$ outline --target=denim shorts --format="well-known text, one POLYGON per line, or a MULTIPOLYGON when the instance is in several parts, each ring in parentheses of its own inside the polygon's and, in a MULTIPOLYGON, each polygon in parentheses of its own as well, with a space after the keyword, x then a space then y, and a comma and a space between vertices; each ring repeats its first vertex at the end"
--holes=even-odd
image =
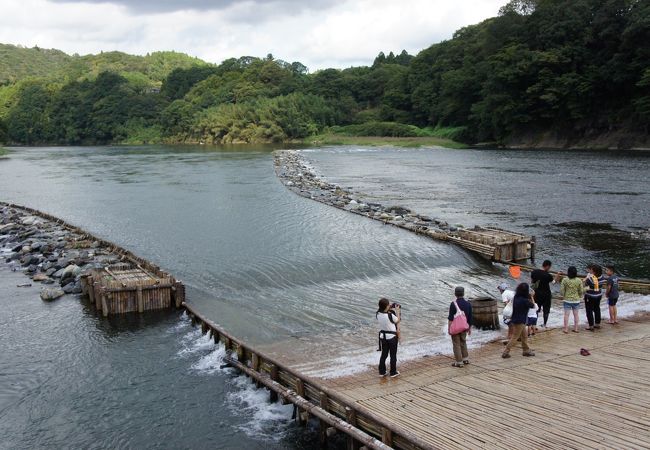
POLYGON ((531 326, 536 326, 538 318, 536 317, 528 317, 526 323, 526 325, 531 326))
POLYGON ((563 304, 563 308, 566 310, 578 310, 580 306, 580 303, 575 303, 564 301, 563 304))

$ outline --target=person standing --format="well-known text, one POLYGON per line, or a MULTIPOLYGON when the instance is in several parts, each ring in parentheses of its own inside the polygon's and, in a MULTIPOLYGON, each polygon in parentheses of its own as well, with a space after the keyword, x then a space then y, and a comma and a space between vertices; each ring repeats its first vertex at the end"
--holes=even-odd
POLYGON ((577 276, 577 270, 575 266, 570 266, 567 270, 567 277, 562 279, 560 287, 560 293, 563 299, 564 319, 563 333, 568 333, 569 312, 572 311, 574 319, 574 325, 573 332, 578 333, 579 318, 578 309, 584 294, 584 287, 582 281, 577 276))
POLYGON ((588 274, 584 280, 584 284, 586 288, 584 296, 586 313, 588 324, 587 330, 593 331, 595 329, 600 328, 601 319, 600 302, 602 298, 602 292, 601 287, 604 280, 602 276, 602 269, 599 265, 591 264, 587 268, 588 274))
POLYGON ((531 273, 531 284, 535 292, 535 301, 538 306, 538 313, 543 311, 543 322, 542 326, 546 328, 550 312, 552 296, 550 286, 551 283, 555 283, 555 279, 549 272, 552 264, 550 260, 545 260, 542 265, 542 269, 534 269, 531 273))
POLYGON ((523 351, 522 355, 528 357, 535 356, 534 350, 530 349, 527 342, 526 323, 529 309, 535 304, 531 301, 530 294, 530 289, 528 283, 520 283, 515 290, 515 295, 513 301, 513 312, 511 321, 513 328, 513 333, 504 350, 501 358, 510 358, 510 350, 516 343, 519 338, 521 341, 523 351))
POLYGON ((615 274, 615 270, 613 265, 606 266, 607 283, 607 287, 606 294, 608 303, 609 315, 610 318, 608 322, 610 324, 618 324, 617 315, 617 303, 619 296, 619 285, 618 287, 619 279, 615 274))
POLYGON ((500 284, 497 288, 501 294, 502 300, 504 303, 503 315, 503 319, 504 323, 508 326, 508 331, 507 340, 502 343, 507 344, 512 335, 512 330, 513 330, 511 322, 512 312, 512 300, 514 299, 515 291, 509 288, 506 282, 500 284))
POLYGON ((455 296, 455 300, 450 304, 448 318, 448 332, 451 336, 455 361, 451 366, 460 367, 469 364, 468 351, 466 341, 467 336, 471 335, 472 313, 472 307, 469 301, 464 299, 464 288, 461 286, 457 286, 454 291, 455 296), (456 334, 451 335, 451 325, 459 309, 465 315, 469 329, 456 334))
POLYGON ((378 309, 376 313, 376 319, 378 320, 379 332, 379 349, 381 352, 379 367, 378 367, 380 376, 383 377, 387 375, 386 368, 386 359, 390 354, 390 378, 398 377, 399 373, 396 368, 397 360, 398 337, 397 336, 397 325, 401 320, 401 308, 397 304, 395 309, 391 309, 389 300, 385 298, 380 298, 378 305, 378 309))

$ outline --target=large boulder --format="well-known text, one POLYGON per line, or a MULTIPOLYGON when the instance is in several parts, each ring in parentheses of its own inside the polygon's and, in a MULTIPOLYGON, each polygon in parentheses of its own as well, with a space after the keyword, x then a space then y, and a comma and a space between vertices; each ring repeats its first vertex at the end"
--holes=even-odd
POLYGON ((45 288, 40 291, 40 296, 43 301, 52 301, 64 295, 65 295, 65 293, 62 289, 56 288, 45 288))
POLYGON ((62 274, 62 278, 75 277, 81 273, 81 268, 75 264, 70 264, 64 269, 62 274))

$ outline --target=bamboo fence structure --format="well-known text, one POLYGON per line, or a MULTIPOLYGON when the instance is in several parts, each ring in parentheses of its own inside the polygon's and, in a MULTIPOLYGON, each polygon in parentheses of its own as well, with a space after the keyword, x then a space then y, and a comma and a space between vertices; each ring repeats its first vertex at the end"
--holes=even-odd
POLYGON ((95 241, 97 246, 117 256, 122 263, 100 270, 95 270, 81 277, 82 294, 89 296, 91 301, 104 316, 129 312, 141 312, 175 306, 179 309, 185 298, 185 287, 183 283, 147 260, 138 256, 114 243, 97 237, 80 228, 47 213, 28 207, 11 203, 0 202, 0 206, 19 209, 44 219, 74 233, 74 239, 71 244, 78 248, 87 248, 95 241))

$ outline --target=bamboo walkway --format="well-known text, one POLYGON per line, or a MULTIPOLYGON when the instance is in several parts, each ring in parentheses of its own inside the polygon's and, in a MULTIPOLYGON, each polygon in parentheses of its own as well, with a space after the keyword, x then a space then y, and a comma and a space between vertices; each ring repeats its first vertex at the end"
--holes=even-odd
POLYGON ((442 356, 430 357, 398 367, 402 375, 394 379, 380 378, 375 372, 324 381, 343 400, 364 408, 412 433, 434 448, 537 448, 560 449, 613 448, 619 449, 650 448, 650 316, 640 315, 614 326, 604 323, 603 328, 592 333, 584 330, 566 335, 558 328, 540 333, 532 339, 531 347, 536 351, 536 357, 524 358, 517 347, 512 350, 510 359, 501 359, 502 344, 498 341, 470 351, 471 364, 462 368, 451 367, 451 358, 442 356), (580 356, 579 350, 586 347, 592 355, 580 356))

